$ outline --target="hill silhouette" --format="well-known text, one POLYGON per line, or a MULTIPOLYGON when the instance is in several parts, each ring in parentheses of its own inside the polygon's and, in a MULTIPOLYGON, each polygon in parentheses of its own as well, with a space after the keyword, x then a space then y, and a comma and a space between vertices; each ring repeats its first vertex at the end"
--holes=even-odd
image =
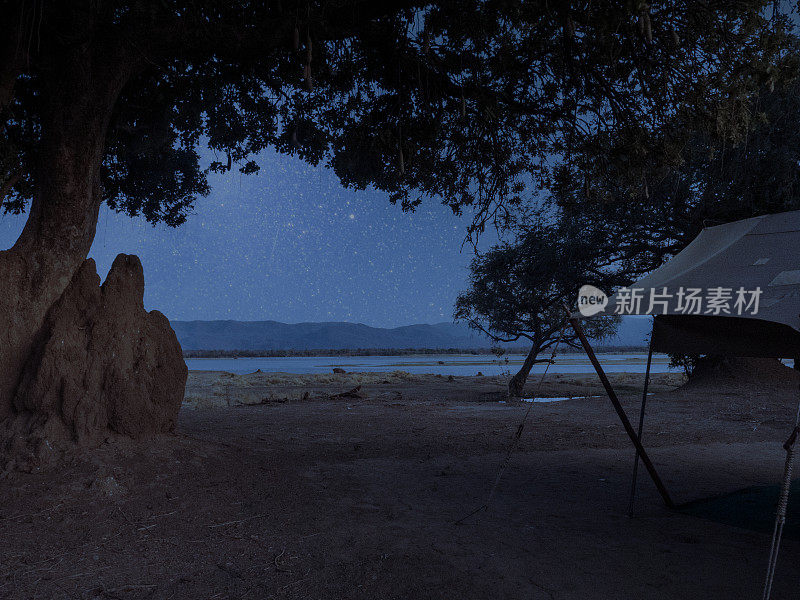
MULTIPOLYGON (((290 324, 273 321, 198 320, 171 322, 184 351, 211 350, 245 350, 249 351, 268 350, 358 349, 387 348, 442 349, 448 348, 459 349, 489 348, 493 345, 488 337, 469 329, 465 324, 444 322, 433 324, 417 324, 392 328, 379 328, 357 323, 341 322, 311 322, 290 324)), ((643 346, 650 327, 650 319, 624 319, 615 339, 601 341, 601 345, 616 346, 643 346)), ((526 347, 525 340, 505 346, 526 347)))

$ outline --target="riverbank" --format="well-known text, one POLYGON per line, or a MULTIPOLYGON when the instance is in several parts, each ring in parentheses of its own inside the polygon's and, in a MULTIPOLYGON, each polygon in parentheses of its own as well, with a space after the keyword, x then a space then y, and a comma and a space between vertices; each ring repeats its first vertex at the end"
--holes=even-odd
MULTIPOLYGON (((238 374, 248 374, 258 371, 276 373, 317 374, 329 374, 334 369, 342 369, 349 372, 384 372, 403 371, 416 375, 436 374, 446 376, 502 375, 509 377, 518 371, 526 355, 518 354, 507 354, 500 357, 492 354, 472 355, 442 355, 377 356, 309 356, 275 357, 211 358, 186 358, 186 363, 190 370, 201 371, 226 371, 238 374)), ((598 358, 608 372, 628 373, 644 373, 647 359, 647 353, 599 353, 598 358)), ((594 372, 588 357, 582 353, 564 354, 557 355, 554 365, 549 366, 548 373, 590 374, 594 372)), ((679 371, 669 366, 670 360, 667 355, 657 354, 653 356, 652 372, 659 373, 679 371)), ((546 366, 543 362, 534 366, 532 375, 542 373, 546 366)))
MULTIPOLYGON (((278 373, 252 373, 242 374, 212 371, 190 371, 184 402, 184 408, 215 408, 306 401, 324 401, 337 398, 383 402, 401 399, 418 402, 507 402, 508 375, 482 376, 447 376, 431 374, 414 374, 398 369, 391 372, 354 372, 314 374, 278 373)), ((595 374, 548 374, 538 392, 538 398, 577 398, 598 396, 604 391, 595 374)), ((610 376, 620 393, 639 391, 644 376, 636 373, 612 373, 610 376)), ((650 390, 656 392, 673 389, 684 381, 683 375, 675 373, 657 373, 652 376, 650 390)), ((541 378, 537 375, 530 377, 523 396, 530 397, 537 395, 537 386, 541 378)))

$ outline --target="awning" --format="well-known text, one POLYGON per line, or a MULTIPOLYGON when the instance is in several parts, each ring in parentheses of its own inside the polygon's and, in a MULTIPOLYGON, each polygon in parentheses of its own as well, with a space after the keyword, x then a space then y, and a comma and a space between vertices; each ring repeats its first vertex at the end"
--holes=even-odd
POLYGON ((638 315, 654 314, 653 349, 660 352, 794 358, 800 355, 800 210, 748 219, 704 229, 693 242, 669 261, 629 287, 617 290, 601 314, 638 315))

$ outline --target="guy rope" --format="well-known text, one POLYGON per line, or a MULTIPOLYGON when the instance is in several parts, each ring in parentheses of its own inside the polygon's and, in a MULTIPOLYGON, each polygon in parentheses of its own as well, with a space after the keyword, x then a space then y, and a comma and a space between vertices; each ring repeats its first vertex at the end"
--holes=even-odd
POLYGON ((789 437, 783 446, 786 452, 786 457, 783 477, 777 509, 770 551, 768 567, 762 599, 769 600, 771 593, 783 529, 785 524, 793 468, 795 444, 800 430, 800 403, 798 403, 794 428, 789 437))
POLYGON ((550 367, 554 362, 568 321, 566 319, 562 326, 550 357, 542 374, 538 382, 533 396, 530 401, 521 421, 508 448, 504 458, 498 468, 495 479, 485 502, 474 510, 454 523, 459 524, 465 521, 472 516, 487 509, 499 485, 501 479, 510 462, 511 457, 518 445, 527 420, 531 411, 533 405, 539 394, 542 385, 550 367))

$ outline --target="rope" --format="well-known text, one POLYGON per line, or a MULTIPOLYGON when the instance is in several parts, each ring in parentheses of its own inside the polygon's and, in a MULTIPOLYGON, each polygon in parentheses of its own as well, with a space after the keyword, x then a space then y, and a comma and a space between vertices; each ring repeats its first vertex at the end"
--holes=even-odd
POLYGON ((781 539, 785 523, 793 468, 795 444, 800 430, 800 404, 799 402, 795 420, 795 426, 790 436, 783 446, 786 452, 786 456, 783 479, 777 509, 770 551, 767 574, 763 591, 762 600, 769 600, 771 593, 780 546, 781 539))
POLYGON ((488 508, 504 473, 510 462, 511 457, 518 445, 525 425, 534 403, 539 394, 541 387, 550 367, 554 361, 566 327, 569 320, 565 320, 553 349, 551 356, 536 386, 534 395, 531 400, 515 433, 504 457, 498 468, 494 482, 484 503, 468 514, 455 522, 455 524, 459 524, 465 521, 472 516, 488 508))

